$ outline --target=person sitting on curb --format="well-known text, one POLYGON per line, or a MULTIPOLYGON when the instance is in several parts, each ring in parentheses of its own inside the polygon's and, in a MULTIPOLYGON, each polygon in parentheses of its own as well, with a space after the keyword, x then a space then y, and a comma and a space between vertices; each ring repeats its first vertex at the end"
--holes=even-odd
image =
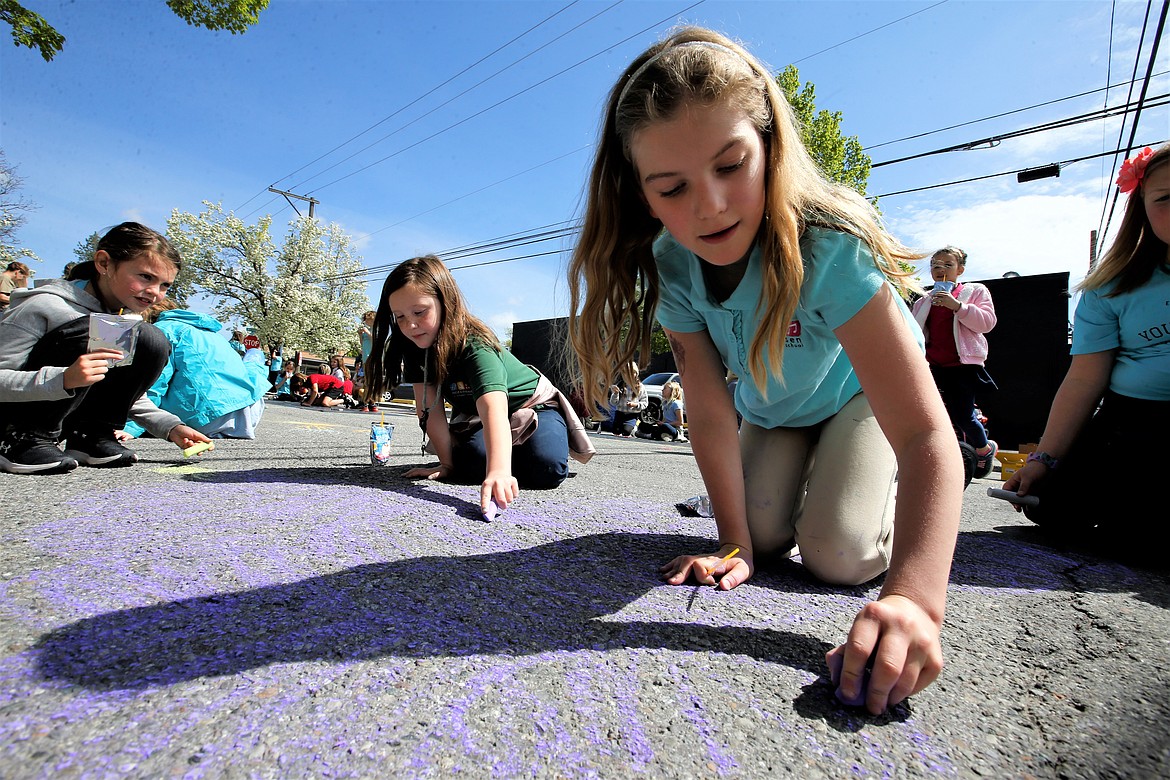
POLYGON ((629 386, 620 374, 609 390, 609 403, 614 409, 612 421, 612 433, 616 436, 632 437, 638 428, 640 414, 648 407, 648 393, 638 378, 638 366, 633 362, 631 369, 635 384, 629 386))
POLYGON ((664 441, 687 441, 686 436, 682 429, 683 421, 682 391, 679 383, 672 381, 662 387, 662 403, 659 415, 659 419, 656 423, 638 425, 636 435, 641 438, 657 438, 664 441))

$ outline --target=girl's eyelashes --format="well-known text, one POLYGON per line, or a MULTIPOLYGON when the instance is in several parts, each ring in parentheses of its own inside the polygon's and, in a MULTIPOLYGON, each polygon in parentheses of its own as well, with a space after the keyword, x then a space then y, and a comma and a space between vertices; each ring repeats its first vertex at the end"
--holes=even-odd
MULTIPOLYGON (((741 157, 735 162, 728 165, 720 166, 716 168, 717 172, 722 175, 728 175, 733 174, 741 170, 746 165, 746 155, 741 157)), ((668 198, 674 197, 682 193, 685 188, 685 183, 680 183, 666 191, 659 193, 659 197, 668 198)))
POLYGON ((730 165, 723 166, 718 169, 720 173, 733 173, 743 167, 746 162, 746 156, 740 158, 738 161, 730 165))

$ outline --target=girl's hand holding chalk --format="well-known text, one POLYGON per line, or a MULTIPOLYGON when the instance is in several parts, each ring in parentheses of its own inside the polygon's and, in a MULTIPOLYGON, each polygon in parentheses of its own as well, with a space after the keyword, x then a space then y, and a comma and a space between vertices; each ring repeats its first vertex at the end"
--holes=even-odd
POLYGON ((202 452, 214 449, 214 444, 210 442, 199 442, 183 450, 184 457, 191 457, 202 453, 202 452))
POLYGON ((724 564, 740 551, 740 547, 736 547, 723 557, 717 564, 706 570, 706 575, 710 576, 719 566, 724 564))
POLYGON ((1034 507, 1039 505, 1039 497, 1030 495, 1020 496, 1016 492, 995 488, 987 488, 987 494, 991 497, 1008 501, 1018 506, 1023 506, 1034 507))

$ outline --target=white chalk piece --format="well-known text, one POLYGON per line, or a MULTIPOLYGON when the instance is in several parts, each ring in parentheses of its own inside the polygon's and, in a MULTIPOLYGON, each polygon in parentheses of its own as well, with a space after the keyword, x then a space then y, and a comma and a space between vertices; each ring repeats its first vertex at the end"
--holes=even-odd
POLYGON ((1031 507, 1036 507, 1039 503, 1039 497, 1030 495, 1022 496, 1015 492, 996 488, 987 488, 987 494, 991 497, 1008 501, 1012 503, 1031 507))

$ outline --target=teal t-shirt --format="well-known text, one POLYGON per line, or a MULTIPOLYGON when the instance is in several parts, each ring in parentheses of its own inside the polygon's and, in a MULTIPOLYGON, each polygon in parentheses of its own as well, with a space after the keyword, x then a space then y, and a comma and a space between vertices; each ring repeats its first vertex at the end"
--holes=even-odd
POLYGON ((1107 297, 1115 282, 1100 289, 1084 292, 1075 310, 1071 353, 1075 355, 1117 350, 1116 359, 1109 385, 1114 392, 1132 398, 1163 401, 1170 400, 1170 272, 1163 268, 1155 271, 1150 281, 1138 289, 1113 297, 1107 297))
MULTIPOLYGON (((441 390, 443 398, 457 414, 477 415, 476 400, 487 392, 500 391, 507 393, 509 415, 519 409, 531 397, 540 379, 537 371, 521 362, 508 350, 497 351, 477 339, 471 339, 453 361, 441 390)), ((413 383, 423 383, 423 351, 410 346, 405 352, 403 381, 413 383)), ((435 372, 432 365, 429 376, 433 379, 435 372)), ((427 355, 433 355, 433 350, 428 350, 427 355)))
MULTIPOLYGON (((821 422, 838 412, 861 389, 854 370, 833 330, 851 319, 887 281, 864 242, 849 233, 809 226, 801 242, 805 274, 798 305, 787 331, 783 356, 783 382, 770 375, 761 393, 747 369, 748 353, 759 324, 757 310, 762 285, 760 245, 753 247, 743 279, 728 299, 720 303, 709 294, 698 257, 665 233, 655 241, 654 252, 660 280, 660 300, 656 316, 664 328, 680 332, 708 331, 726 366, 741 378, 735 389, 735 406, 745 420, 765 428, 806 426, 821 422)), ((894 293, 905 322, 923 350, 925 341, 906 304, 894 293)))

